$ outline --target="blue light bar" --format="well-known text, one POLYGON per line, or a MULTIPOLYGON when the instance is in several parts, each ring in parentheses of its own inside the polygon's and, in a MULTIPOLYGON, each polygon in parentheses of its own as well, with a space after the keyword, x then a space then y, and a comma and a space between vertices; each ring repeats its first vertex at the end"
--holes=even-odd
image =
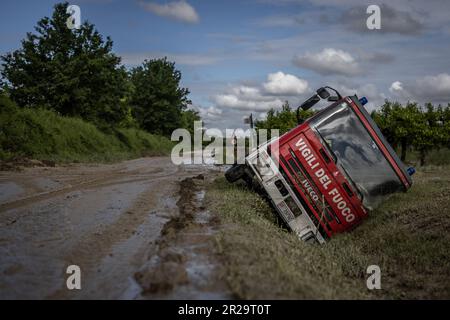
POLYGON ((409 167, 407 168, 407 172, 411 177, 416 171, 414 167, 409 167))
POLYGON ((364 107, 365 103, 366 105, 368 101, 366 97, 361 97, 359 100, 359 101, 364 107))

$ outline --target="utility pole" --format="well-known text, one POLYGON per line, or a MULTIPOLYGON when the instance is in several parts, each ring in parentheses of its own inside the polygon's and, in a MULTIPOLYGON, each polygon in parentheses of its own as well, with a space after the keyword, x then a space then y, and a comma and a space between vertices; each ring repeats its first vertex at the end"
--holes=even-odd
POLYGON ((249 117, 244 118, 244 123, 246 124, 250 124, 250 128, 253 129, 254 127, 252 112, 249 117))

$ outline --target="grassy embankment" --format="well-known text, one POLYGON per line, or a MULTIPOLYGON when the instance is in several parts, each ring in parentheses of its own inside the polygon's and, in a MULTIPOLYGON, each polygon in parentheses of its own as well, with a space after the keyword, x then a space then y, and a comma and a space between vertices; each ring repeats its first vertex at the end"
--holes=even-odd
POLYGON ((171 141, 164 137, 153 135, 141 130, 132 128, 122 128, 103 130, 99 130, 95 125, 77 118, 63 117, 51 111, 35 109, 18 108, 4 97, 0 97, 3 101, 0 101, 0 160, 9 160, 13 158, 30 158, 40 160, 49 160, 57 162, 110 162, 144 156, 162 155, 169 154, 173 145, 171 141))
POLYGON ((407 193, 394 195, 378 209, 360 226, 351 232, 339 235, 324 245, 309 245, 299 241, 292 233, 278 227, 276 218, 269 205, 256 194, 239 185, 231 185, 223 178, 218 178, 207 192, 206 199, 209 209, 219 214, 224 228, 217 238, 217 248, 225 264, 227 281, 233 293, 239 298, 337 299, 342 298, 450 298, 450 202, 450 166, 438 167, 421 168, 414 177, 414 185, 407 193), (366 268, 373 263, 381 267, 381 290, 368 290, 366 286, 366 268))

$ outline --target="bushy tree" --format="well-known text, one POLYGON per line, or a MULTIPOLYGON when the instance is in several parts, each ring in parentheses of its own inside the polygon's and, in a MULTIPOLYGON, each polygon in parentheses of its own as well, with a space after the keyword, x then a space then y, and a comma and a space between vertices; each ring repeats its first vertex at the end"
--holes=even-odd
MULTIPOLYGON (((296 111, 291 109, 291 108, 287 100, 282 106, 281 110, 276 110, 273 108, 267 112, 267 116, 265 120, 260 120, 255 123, 255 127, 258 129, 268 129, 266 130, 274 129, 278 129, 280 134, 283 134, 296 126, 297 126, 297 122, 296 111)), ((314 113, 314 111, 310 110, 305 111, 301 109, 300 114, 300 118, 305 119, 311 117, 314 113)))
POLYGON ((3 68, 1 72, 2 78, 2 86, 7 89, 11 98, 21 107, 40 107, 54 110, 63 115, 79 116, 90 121, 106 123, 118 123, 126 116, 127 76, 126 70, 120 66, 120 58, 112 53, 113 42, 108 36, 105 41, 92 24, 86 22, 78 29, 69 29, 66 24, 69 16, 66 12, 68 3, 55 4, 53 14, 51 18, 46 17, 40 20, 35 28, 36 33, 28 33, 26 37, 22 42, 22 48, 1 57, 3 68))
POLYGON ((166 57, 162 59, 145 60, 143 64, 135 68, 131 72, 131 81, 134 87, 133 93, 131 99, 131 104, 133 108, 133 113, 140 126, 149 132, 159 134, 170 135, 174 129, 181 127, 183 124, 183 118, 182 114, 191 102, 188 98, 189 89, 180 87, 181 72, 175 68, 175 63, 168 61, 166 57))
POLYGON ((397 102, 386 101, 378 112, 373 113, 373 117, 390 144, 395 148, 399 146, 401 150, 400 157, 402 161, 405 161, 408 149, 410 148, 417 139, 421 129, 422 116, 417 103, 408 102, 404 107, 397 102))
POLYGON ((197 111, 188 109, 182 112, 182 116, 181 127, 187 129, 190 133, 193 138, 194 132, 194 122, 196 121, 200 121, 201 119, 198 112, 197 111))
POLYGON ((401 155, 401 160, 405 161, 408 149, 413 149, 419 153, 420 165, 424 165, 428 154, 431 150, 450 146, 449 140, 450 138, 450 105, 445 108, 441 106, 435 107, 431 103, 427 103, 424 107, 420 107, 415 103, 408 103, 404 106, 396 102, 385 101, 384 105, 377 111, 372 112, 372 116, 375 121, 390 144, 395 148, 400 147, 401 155))

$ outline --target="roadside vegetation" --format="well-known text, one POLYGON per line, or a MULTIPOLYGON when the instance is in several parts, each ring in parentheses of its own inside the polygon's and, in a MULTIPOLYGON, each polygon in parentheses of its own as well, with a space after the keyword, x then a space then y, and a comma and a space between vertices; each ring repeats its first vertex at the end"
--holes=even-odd
POLYGON ((450 210, 450 165, 422 167, 414 177, 414 186, 406 193, 394 195, 357 228, 351 232, 338 235, 324 245, 313 245, 302 242, 284 228, 280 228, 278 219, 268 204, 257 194, 238 184, 231 185, 223 178, 219 178, 210 186, 205 198, 209 210, 218 214, 224 229, 216 238, 217 249, 226 268, 226 279, 231 290, 237 298, 252 299, 339 299, 343 298, 416 299, 450 299, 450 210), (381 266, 381 290, 368 290, 366 286, 366 268, 373 264, 381 266))
POLYGON ((108 162, 144 156, 164 155, 169 154, 173 144, 170 140, 162 136, 154 135, 136 128, 116 128, 106 127, 101 130, 96 126, 79 118, 61 116, 50 110, 30 108, 19 108, 6 97, 0 97, 0 160, 8 160, 28 158, 58 162, 108 162))
POLYGON ((56 4, 51 17, 45 17, 38 21, 34 31, 27 34, 19 49, 0 56, 0 100, 0 159, 9 159, 27 157, 38 159, 53 159, 57 161, 110 161, 147 155, 168 154, 172 145, 168 138, 174 128, 185 128, 192 131, 193 121, 200 119, 196 111, 190 110, 189 89, 181 87, 181 72, 176 69, 175 64, 164 58, 143 61, 141 65, 126 68, 113 50, 113 42, 109 37, 105 37, 89 22, 83 23, 79 29, 69 29, 66 24, 69 15, 66 11, 68 2, 56 4))

